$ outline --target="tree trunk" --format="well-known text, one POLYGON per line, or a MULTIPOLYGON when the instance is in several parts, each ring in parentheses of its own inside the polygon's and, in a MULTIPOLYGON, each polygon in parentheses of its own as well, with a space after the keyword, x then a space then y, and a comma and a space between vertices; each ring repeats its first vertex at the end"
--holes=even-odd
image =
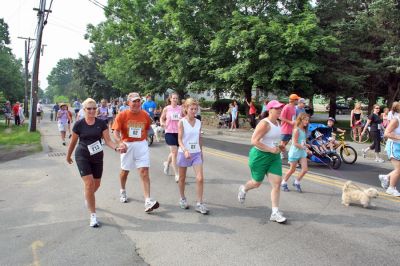
POLYGON ((375 93, 368 93, 368 113, 367 113, 368 115, 372 113, 373 105, 376 104, 377 100, 377 94, 375 93))
POLYGON ((329 98, 329 117, 337 118, 336 117, 336 100, 337 102, 336 97, 337 99, 336 91, 334 91, 330 93, 329 98))
POLYGON ((244 84, 244 88, 245 98, 249 103, 251 101, 252 93, 252 84, 248 81, 247 80, 244 84))

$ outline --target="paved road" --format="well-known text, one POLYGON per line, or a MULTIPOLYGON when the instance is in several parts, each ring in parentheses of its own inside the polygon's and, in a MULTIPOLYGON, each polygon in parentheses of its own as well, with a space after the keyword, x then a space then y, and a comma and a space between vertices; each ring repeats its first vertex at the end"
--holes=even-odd
MULTIPOLYGON (((58 136, 55 123, 45 121, 39 126, 42 133, 45 152, 0 164, 0 225, 0 265, 133 265, 147 263, 151 265, 358 265, 398 265, 400 239, 399 200, 383 196, 373 201, 378 206, 369 210, 358 206, 344 207, 340 204, 340 189, 344 180, 333 177, 328 178, 313 174, 307 175, 303 185, 305 193, 301 194, 294 192, 282 194, 281 209, 290 220, 286 226, 267 221, 270 210, 269 192, 271 187, 267 184, 248 194, 245 204, 239 204, 236 198, 238 186, 250 178, 246 157, 239 154, 213 149, 210 143, 205 149, 205 200, 211 210, 210 216, 203 216, 191 210, 181 210, 178 206, 178 189, 171 176, 162 175, 162 162, 168 153, 164 143, 155 143, 151 148, 151 160, 152 194, 162 205, 154 214, 145 214, 139 180, 136 173, 132 173, 128 181, 128 195, 130 200, 126 205, 118 202, 118 155, 106 147, 104 174, 100 190, 97 194, 98 217, 104 223, 100 229, 91 229, 88 225, 88 215, 83 206, 82 185, 75 165, 67 165, 62 154, 65 150, 58 136)), ((190 205, 194 205, 195 183, 191 170, 187 182, 187 195, 190 205)), ((219 136, 229 140, 229 136, 219 136)))

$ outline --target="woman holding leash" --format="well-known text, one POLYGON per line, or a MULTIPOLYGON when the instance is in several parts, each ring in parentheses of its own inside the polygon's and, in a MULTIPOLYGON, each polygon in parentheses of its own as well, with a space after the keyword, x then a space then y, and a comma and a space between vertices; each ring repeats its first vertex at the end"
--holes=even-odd
POLYGON ((202 146, 201 137, 201 121, 195 117, 199 107, 198 102, 191 98, 190 98, 185 101, 185 108, 186 116, 179 121, 178 132, 179 149, 177 158, 179 169, 179 185, 180 199, 179 204, 182 209, 188 209, 188 204, 185 195, 185 184, 187 168, 192 166, 196 175, 196 186, 197 202, 195 210, 202 214, 208 214, 209 210, 203 202, 203 189, 204 183, 202 146))
POLYGON ((364 127, 362 134, 363 135, 368 127, 369 125, 370 127, 370 135, 373 142, 373 144, 368 147, 364 149, 362 149, 362 154, 365 159, 366 155, 366 154, 368 150, 374 150, 375 152, 375 162, 382 163, 385 161, 380 157, 381 147, 380 146, 381 136, 381 131, 382 124, 381 126, 382 121, 379 115, 380 110, 380 106, 376 103, 373 107, 373 112, 368 118, 367 122, 364 127))
POLYGON ((249 153, 249 165, 251 173, 251 179, 246 184, 239 187, 238 197, 239 203, 244 203, 247 191, 260 187, 266 175, 267 175, 272 186, 271 193, 272 213, 269 220, 280 223, 284 223, 287 219, 282 214, 279 210, 280 187, 282 179, 282 162, 280 154, 284 149, 283 145, 279 145, 281 134, 280 124, 278 120, 281 114, 284 104, 272 99, 267 106, 268 114, 267 118, 262 119, 255 129, 251 139, 252 147, 249 153))
POLYGON ((101 139, 103 138, 108 146, 113 149, 122 153, 126 152, 126 148, 125 144, 118 145, 111 140, 106 121, 96 118, 96 103, 93 99, 89 98, 82 103, 85 113, 85 118, 77 121, 74 125, 71 142, 68 148, 66 159, 69 164, 73 163, 71 156, 78 142, 78 146, 75 152, 75 160, 84 184, 84 192, 85 198, 90 214, 90 227, 99 227, 96 215, 95 202, 95 193, 100 186, 103 169, 103 147, 101 144, 101 139))
POLYGON ((381 186, 385 189, 387 194, 399 197, 400 193, 396 188, 400 175, 400 119, 398 115, 400 112, 400 102, 395 102, 392 107, 393 117, 385 131, 384 136, 388 138, 386 145, 386 149, 388 157, 394 168, 395 169, 386 175, 378 175, 381 182, 381 186))

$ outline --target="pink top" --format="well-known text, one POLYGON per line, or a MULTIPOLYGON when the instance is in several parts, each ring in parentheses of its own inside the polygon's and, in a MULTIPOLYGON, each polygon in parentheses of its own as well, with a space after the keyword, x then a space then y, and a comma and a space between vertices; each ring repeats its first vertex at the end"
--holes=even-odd
POLYGON ((174 109, 171 105, 167 105, 169 106, 165 107, 166 111, 166 122, 165 133, 178 133, 178 125, 179 121, 182 117, 181 116, 182 110, 181 106, 176 106, 174 109))
MULTIPOLYGON (((296 119, 296 107, 289 104, 288 104, 286 105, 285 105, 281 113, 281 118, 284 118, 288 120, 293 121, 296 119)), ((293 125, 290 124, 282 120, 281 123, 281 133, 284 134, 292 134, 293 129, 293 125)))
POLYGON ((252 114, 256 114, 256 109, 253 103, 250 104, 249 114, 251 115, 252 114))

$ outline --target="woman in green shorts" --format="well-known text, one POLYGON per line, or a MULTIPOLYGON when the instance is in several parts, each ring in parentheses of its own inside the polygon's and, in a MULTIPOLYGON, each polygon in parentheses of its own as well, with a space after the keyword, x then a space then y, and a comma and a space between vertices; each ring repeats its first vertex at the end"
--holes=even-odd
POLYGON ((239 187, 238 199, 240 203, 244 203, 246 194, 250 190, 259 187, 267 174, 272 187, 271 193, 272 213, 269 220, 281 223, 286 222, 286 219, 278 209, 280 193, 280 186, 282 179, 282 163, 280 155, 280 151, 284 151, 284 147, 278 145, 281 138, 281 133, 280 126, 278 119, 280 116, 283 104, 275 100, 271 100, 267 105, 268 116, 259 122, 252 136, 251 142, 254 147, 252 147, 249 153, 249 165, 252 178, 246 184, 239 187))

